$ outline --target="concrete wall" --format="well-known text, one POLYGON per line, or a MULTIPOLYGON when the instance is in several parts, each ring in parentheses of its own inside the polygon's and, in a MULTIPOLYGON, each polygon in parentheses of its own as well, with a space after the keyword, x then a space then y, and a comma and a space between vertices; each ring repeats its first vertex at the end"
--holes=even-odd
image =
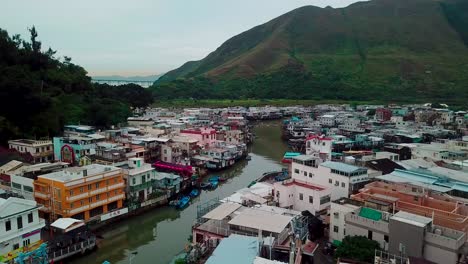
POLYGON ((349 204, 343 205, 335 203, 331 203, 330 210, 330 220, 329 237, 329 241, 332 242, 335 240, 340 241, 342 241, 346 235, 345 228, 346 227, 345 222, 345 216, 346 214, 357 210, 358 208, 357 206, 347 205, 349 204), (338 232, 335 232, 334 226, 338 227, 338 232))
POLYGON ((381 248, 388 249, 388 245, 385 241, 385 235, 389 235, 388 223, 384 221, 375 221, 356 215, 351 214, 347 214, 345 218, 346 226, 346 235, 353 236, 363 236, 368 237, 369 231, 373 232, 372 233, 372 240, 376 241, 380 244, 381 248))
POLYGON ((414 225, 390 219, 389 228, 391 232, 390 238, 389 251, 392 254, 400 255, 400 244, 404 245, 405 249, 405 253, 409 256, 418 257, 423 257, 423 250, 425 231, 424 227, 421 227, 414 225))
POLYGON ((430 244, 426 244, 424 248, 424 258, 433 262, 440 264, 453 264, 457 263, 458 257, 458 253, 456 252, 450 251, 430 244))

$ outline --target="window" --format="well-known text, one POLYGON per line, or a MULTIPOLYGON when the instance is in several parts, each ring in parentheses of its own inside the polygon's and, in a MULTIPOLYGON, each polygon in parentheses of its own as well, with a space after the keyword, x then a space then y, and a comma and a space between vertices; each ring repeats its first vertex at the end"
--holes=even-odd
POLYGON ((415 196, 413 197, 414 201, 418 202, 417 201, 419 200, 417 196, 415 196))
POLYGON ((81 200, 80 203, 81 206, 85 205, 84 204, 84 200, 81 200))
POLYGON ((27 247, 30 243, 30 239, 25 239, 23 242, 23 247, 27 247))
POLYGON ((13 250, 19 249, 19 244, 17 243, 13 245, 13 250))
POLYGON ((373 232, 369 230, 368 231, 368 237, 367 235, 368 239, 372 240, 373 234, 373 232))
POLYGON ((33 221, 33 213, 29 213, 28 216, 28 223, 32 223, 33 221))
POLYGON ((304 171, 304 176, 308 177, 307 176, 307 172, 305 171, 304 171))
POLYGON ((88 199, 89 203, 92 203, 92 197, 89 197, 88 199))
POLYGON ((9 220, 8 219, 5 223, 5 229, 6 231, 10 231, 11 229, 11 221, 9 220))
POLYGON ((309 177, 312 178, 313 176, 313 174, 311 173, 309 173, 309 177))
POLYGON ((294 173, 299 174, 299 170, 297 168, 296 170, 295 168, 294 173))
POLYGON ((24 191, 31 192, 32 193, 34 191, 32 187, 28 186, 23 185, 25 186, 23 186, 24 191))
POLYGON ((72 195, 73 197, 73 192, 74 194, 73 190, 70 190, 69 192, 71 197, 72 195))
POLYGON ((313 204, 313 196, 309 196, 309 203, 313 204))
POLYGON ((13 182, 12 181, 12 186, 13 188, 21 190, 22 186, 23 185, 13 182))
POLYGON ((388 235, 384 235, 384 241, 387 243, 389 243, 389 236, 388 235))
POLYGON ((17 219, 17 228, 19 229, 23 228, 22 216, 19 216, 17 219))
POLYGON ((329 203, 331 199, 330 195, 326 195, 328 196, 324 196, 320 198, 320 204, 323 205, 321 204, 329 203))
POLYGON ((340 232, 339 231, 339 227, 335 225, 333 227, 333 231, 336 233, 340 232))
POLYGON ((345 188, 345 183, 343 181, 341 184, 341 187, 345 188))
POLYGON ((417 192, 417 188, 416 187, 412 187, 412 192, 417 192))
POLYGON ((84 191, 84 187, 82 187, 84 186, 80 187, 80 193, 83 193, 84 191))
POLYGON ((331 183, 332 185, 332 181, 333 182, 331 178, 329 180, 330 185, 331 183))
POLYGON ((114 178, 114 183, 117 183, 117 178, 114 178))
POLYGON ((136 178, 132 178, 132 185, 136 185, 136 178))
POLYGON ((335 180, 335 186, 339 186, 339 181, 337 180, 335 180))
POLYGON ((98 189, 99 187, 99 182, 95 183, 95 188, 98 189))
POLYGON ((96 197, 96 201, 100 200, 100 194, 97 194, 96 197))
POLYGON ((303 200, 303 194, 301 193, 299 193, 299 199, 302 200, 303 200))
POLYGON ((88 184, 88 191, 92 189, 91 184, 88 184))
POLYGON ((74 208, 74 203, 72 201, 70 204, 70 208, 74 208))

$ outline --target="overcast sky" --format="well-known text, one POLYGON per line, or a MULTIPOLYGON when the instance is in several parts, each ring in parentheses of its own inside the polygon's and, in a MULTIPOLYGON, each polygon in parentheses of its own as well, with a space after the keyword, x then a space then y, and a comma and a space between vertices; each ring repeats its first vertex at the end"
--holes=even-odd
POLYGON ((72 61, 84 67, 92 75, 148 75, 162 73, 180 66, 187 61, 201 59, 231 37, 274 18, 293 9, 306 5, 343 7, 357 1, 353 0, 148 0, 81 0, 75 1, 53 0, 1 0, 0 21, 0 28, 6 29, 11 34, 20 34, 25 38, 29 38, 27 28, 35 24, 44 48, 51 47, 59 52, 59 56, 72 56, 72 61))

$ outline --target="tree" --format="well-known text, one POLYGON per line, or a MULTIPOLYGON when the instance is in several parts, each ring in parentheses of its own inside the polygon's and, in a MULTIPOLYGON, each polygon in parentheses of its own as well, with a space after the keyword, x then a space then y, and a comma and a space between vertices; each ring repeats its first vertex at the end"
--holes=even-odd
POLYGON ((378 242, 369 239, 363 236, 346 236, 338 247, 335 256, 339 258, 344 258, 356 260, 370 263, 374 261, 375 250, 379 250, 380 246, 378 242))

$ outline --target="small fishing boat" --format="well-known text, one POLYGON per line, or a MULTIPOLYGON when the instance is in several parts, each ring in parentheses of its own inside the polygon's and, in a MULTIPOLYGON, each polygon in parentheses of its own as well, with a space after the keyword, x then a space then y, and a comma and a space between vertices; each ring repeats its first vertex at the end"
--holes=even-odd
POLYGON ((213 189, 217 188, 219 183, 217 182, 219 181, 210 181, 211 186, 209 186, 213 189))
POLYGON ((206 189, 210 188, 211 184, 208 182, 204 182, 200 183, 200 188, 202 189, 206 189))
POLYGON ((182 209, 188 206, 188 205, 190 201, 190 197, 188 196, 183 196, 178 202, 176 208, 181 209, 182 209))
POLYGON ((197 197, 200 193, 201 192, 197 189, 193 189, 190 193, 190 195, 189 193, 190 197, 195 198, 193 197, 197 197))
POLYGON ((213 176, 209 178, 209 182, 218 182, 220 179, 220 177, 218 176, 213 176))

